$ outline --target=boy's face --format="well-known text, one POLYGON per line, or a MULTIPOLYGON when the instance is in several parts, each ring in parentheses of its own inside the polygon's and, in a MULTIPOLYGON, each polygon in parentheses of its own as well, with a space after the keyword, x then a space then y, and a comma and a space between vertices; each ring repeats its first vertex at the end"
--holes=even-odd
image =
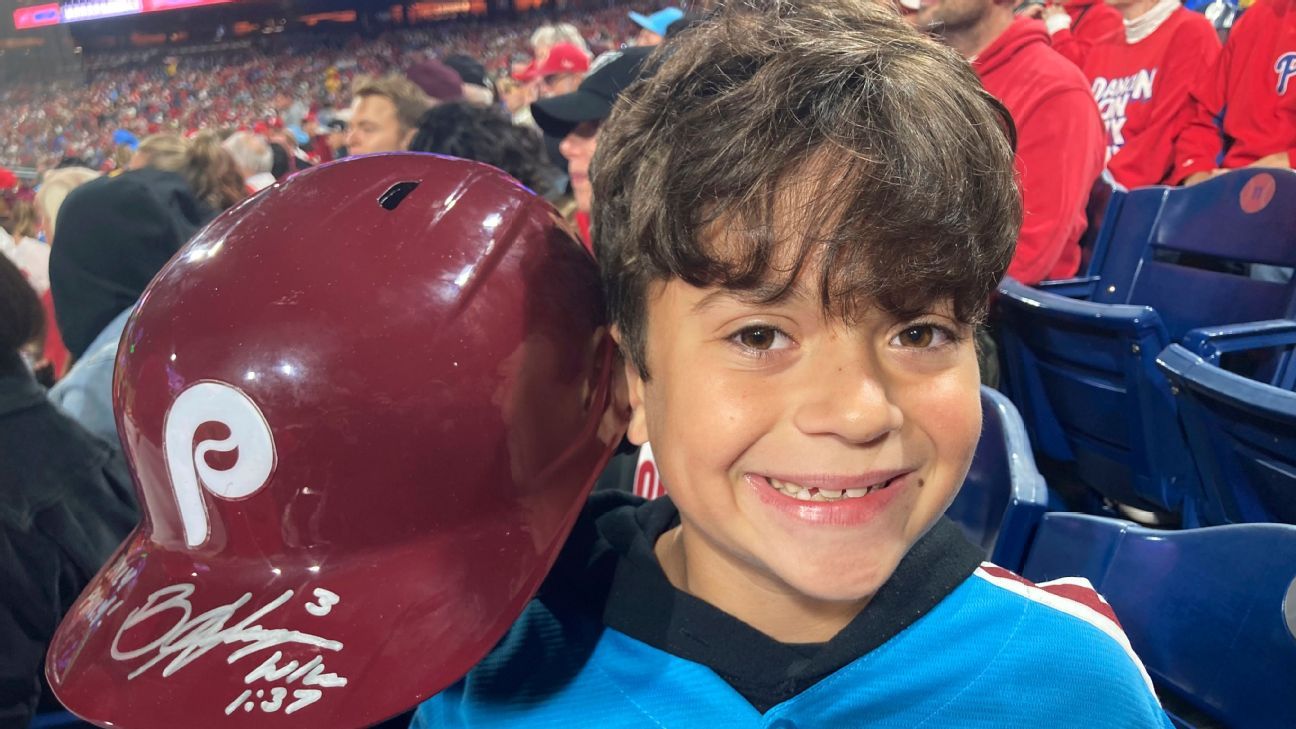
MULTIPOLYGON (((644 382, 633 365, 627 365, 633 411, 629 435, 635 443, 650 441, 664 482, 680 512, 690 591, 725 608, 726 595, 750 601, 773 594, 833 603, 866 600, 890 577, 902 557, 946 509, 966 475, 980 432, 979 375, 970 328, 955 321, 945 307, 913 320, 899 320, 873 308, 848 325, 825 316, 815 287, 772 305, 753 304, 731 290, 695 288, 677 279, 649 287, 645 361, 652 379, 644 382)), ((818 282, 813 270, 801 280, 818 282)))

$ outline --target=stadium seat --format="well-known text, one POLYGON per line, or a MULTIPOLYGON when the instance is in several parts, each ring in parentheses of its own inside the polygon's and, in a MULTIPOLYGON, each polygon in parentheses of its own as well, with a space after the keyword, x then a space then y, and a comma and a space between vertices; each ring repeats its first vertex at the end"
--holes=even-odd
MULTIPOLYGON (((1157 221, 1170 188, 1164 187, 1146 187, 1127 191, 1115 189, 1103 176, 1094 183, 1085 213, 1090 225, 1098 224, 1096 229, 1091 227, 1081 239, 1082 259, 1080 273, 1076 278, 1045 281, 1038 286, 1043 290, 1061 295, 1088 300, 1094 295, 1099 280, 1107 266, 1107 252, 1113 249, 1125 251, 1144 248, 1157 221)), ((1113 274, 1107 271, 1108 278, 1113 274)))
POLYGON ((27 729, 91 729, 92 725, 81 720, 69 711, 58 711, 52 712, 40 713, 33 717, 27 729))
MULTIPOLYGON (((1206 523, 1283 522, 1296 525, 1296 393, 1231 373, 1209 362, 1180 345, 1171 345, 1158 357, 1158 365, 1166 375, 1178 404, 1179 417, 1199 475, 1205 499, 1202 514, 1206 523)), ((1288 352, 1296 346, 1296 322, 1292 322, 1285 342, 1288 352)))
POLYGON ((1098 278, 1070 282, 1066 297, 1045 286, 1034 290, 1009 279, 1001 285, 995 307, 1007 391, 1021 411, 1035 446, 1050 459, 1073 463, 1079 480, 1105 497, 1142 509, 1178 514, 1186 526, 1200 525, 1201 488, 1180 430, 1169 386, 1155 366, 1155 357, 1167 346, 1197 328, 1288 317, 1296 313, 1296 282, 1275 283, 1247 277, 1246 263, 1291 267, 1296 264, 1296 172, 1241 169, 1189 189, 1145 188, 1128 192, 1121 204, 1098 278))
POLYGON ((1115 221, 1119 219, 1122 206, 1128 192, 1121 188, 1110 178, 1109 174, 1105 173, 1095 180, 1086 203, 1086 229, 1079 242, 1081 249, 1081 261, 1080 270, 1085 277, 1096 276, 1100 270, 1110 237, 1116 227, 1115 221), (1110 217, 1112 224, 1105 223, 1110 217))
POLYGON ((1035 530, 1042 516, 1050 508, 1050 494, 1044 479, 1037 470, 1025 429, 1017 410, 1003 394, 982 387, 983 428, 970 470, 959 493, 946 513, 970 539, 983 547, 992 562, 1009 570, 1020 570, 1035 530))
POLYGON ((1121 520, 1069 513, 1049 513, 1041 523, 1022 574, 1038 583, 1066 577, 1086 577, 1109 603, 1147 669, 1167 712, 1178 727, 1296 727, 1296 702, 1292 698, 1292 686, 1296 684, 1296 526, 1281 524, 1244 524, 1175 531, 1150 530, 1121 520))

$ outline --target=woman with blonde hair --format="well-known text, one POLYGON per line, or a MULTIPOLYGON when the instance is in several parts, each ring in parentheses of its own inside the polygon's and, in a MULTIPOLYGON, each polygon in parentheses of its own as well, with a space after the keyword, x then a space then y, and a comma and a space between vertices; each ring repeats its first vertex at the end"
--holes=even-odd
POLYGON ((131 163, 131 169, 148 168, 178 173, 184 176, 195 196, 215 211, 219 212, 232 206, 246 197, 246 189, 233 158, 222 148, 219 136, 211 132, 200 132, 188 141, 178 135, 166 133, 151 135, 141 142, 131 163))
POLYGON ((35 197, 35 210, 45 235, 46 242, 52 245, 56 227, 57 214, 68 194, 77 187, 101 176, 99 172, 83 167, 69 167, 52 170, 45 175, 35 197))

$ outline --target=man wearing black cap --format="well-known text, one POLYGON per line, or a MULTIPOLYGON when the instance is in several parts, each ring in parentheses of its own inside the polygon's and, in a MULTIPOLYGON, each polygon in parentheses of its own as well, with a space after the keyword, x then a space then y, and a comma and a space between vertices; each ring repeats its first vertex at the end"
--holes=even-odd
POLYGON ((544 133, 561 139, 560 151, 567 160, 572 190, 577 210, 575 218, 584 242, 589 246, 591 240, 589 227, 592 191, 589 175, 589 165, 596 149, 598 126, 608 117, 619 94, 639 76, 643 62, 653 49, 642 47, 607 53, 597 58, 591 70, 574 92, 540 100, 531 105, 532 115, 544 133))

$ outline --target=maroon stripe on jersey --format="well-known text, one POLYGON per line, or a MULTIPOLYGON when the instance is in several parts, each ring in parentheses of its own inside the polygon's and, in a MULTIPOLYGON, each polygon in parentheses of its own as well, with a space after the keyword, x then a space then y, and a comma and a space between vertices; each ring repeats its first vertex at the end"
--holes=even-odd
POLYGON ((991 576, 1016 581, 1025 585, 1034 587, 1085 606, 1097 612, 1120 626, 1119 620, 1112 609, 1101 597, 1097 592, 1090 588, 1074 584, 1052 584, 1038 585, 1004 568, 988 563, 983 563, 981 569, 991 576))

